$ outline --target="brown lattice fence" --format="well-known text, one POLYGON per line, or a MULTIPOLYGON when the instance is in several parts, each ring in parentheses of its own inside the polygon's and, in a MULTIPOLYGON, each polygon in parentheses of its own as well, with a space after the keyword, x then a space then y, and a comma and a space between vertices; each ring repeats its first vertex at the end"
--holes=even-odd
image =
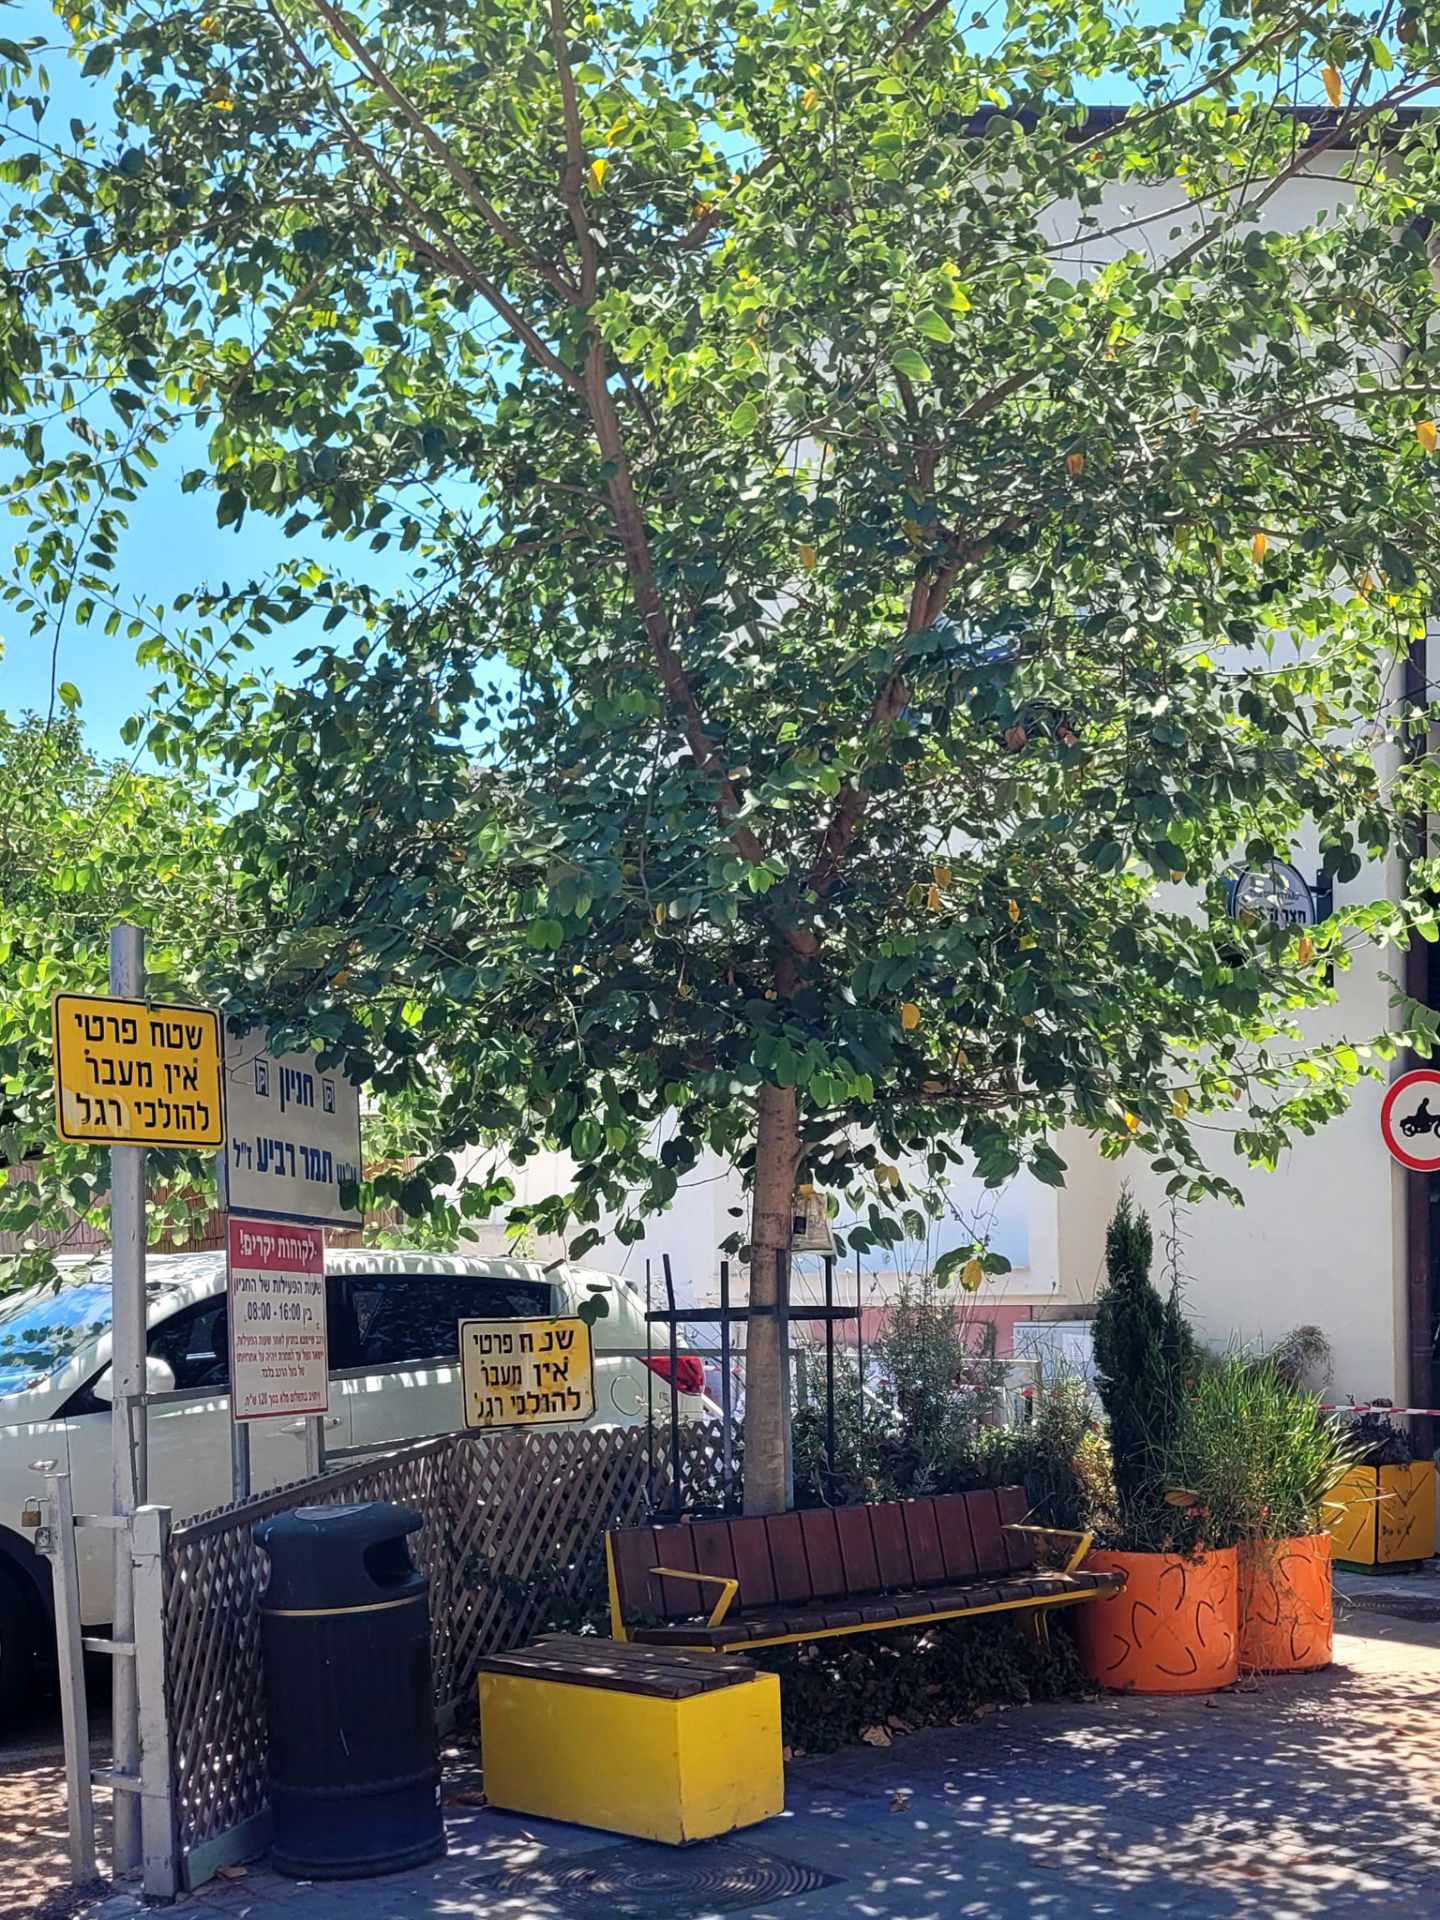
MULTIPOLYGON (((252 1536, 256 1522, 295 1506, 385 1499, 418 1509, 425 1521, 410 1547, 430 1581, 435 1698, 444 1721, 466 1711, 482 1656, 521 1644, 551 1621, 571 1616, 603 1598, 603 1533, 610 1526, 634 1524, 669 1495, 663 1458, 652 1483, 651 1452, 643 1427, 548 1433, 439 1437, 190 1522, 172 1532, 165 1594, 166 1670, 176 1844, 190 1887, 208 1878, 219 1864, 255 1849, 266 1809, 266 1733, 257 1603, 264 1565, 252 1536)), ((682 1472, 689 1500, 718 1499, 720 1466, 717 1444, 694 1432, 682 1440, 682 1472)))

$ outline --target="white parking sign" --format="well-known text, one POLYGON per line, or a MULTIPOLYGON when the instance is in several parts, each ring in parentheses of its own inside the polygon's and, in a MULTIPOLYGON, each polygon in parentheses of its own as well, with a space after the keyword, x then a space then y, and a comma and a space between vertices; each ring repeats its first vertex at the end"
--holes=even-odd
POLYGON ((230 1209, 253 1216, 357 1226, 363 1222, 359 1208, 341 1204, 341 1188, 359 1182, 361 1166, 359 1091, 338 1068, 320 1069, 316 1052, 271 1054, 257 1033, 237 1042, 227 1038, 225 1062, 227 1126, 227 1199, 230 1209))

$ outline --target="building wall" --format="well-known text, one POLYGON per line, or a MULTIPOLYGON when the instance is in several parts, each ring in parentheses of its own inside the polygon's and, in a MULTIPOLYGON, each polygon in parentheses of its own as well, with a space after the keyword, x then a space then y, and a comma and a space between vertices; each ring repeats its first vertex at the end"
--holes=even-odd
MULTIPOLYGON (((1234 1154, 1222 1120, 1199 1134, 1210 1165, 1242 1190, 1243 1207, 1217 1200, 1179 1209, 1180 1269, 1188 1310, 1207 1343, 1270 1346, 1299 1324, 1318 1325, 1333 1346, 1335 1394, 1406 1401, 1404 1172, 1390 1160, 1379 1133, 1379 1111, 1391 1069, 1382 1061, 1382 1078, 1360 1082, 1346 1111, 1310 1137, 1297 1137, 1272 1172, 1249 1168, 1234 1154)), ((1083 1135, 1070 1131, 1059 1146, 1071 1169, 1060 1201, 1061 1296, 1079 1306, 1093 1304, 1103 1274, 1104 1230, 1124 1179, 1151 1213, 1159 1244, 1170 1220, 1164 1175, 1151 1174, 1139 1152, 1105 1161, 1083 1135)), ((1337 1004, 1306 1015, 1302 1026, 1308 1042, 1365 1042, 1395 1025, 1394 994, 1404 955, 1360 948, 1349 971, 1337 974, 1337 1004)), ((1401 883, 1397 864, 1364 871, 1352 888, 1336 888, 1336 906, 1379 895, 1401 883)), ((1300 850, 1294 860, 1308 878, 1315 863, 1313 850, 1300 850)))

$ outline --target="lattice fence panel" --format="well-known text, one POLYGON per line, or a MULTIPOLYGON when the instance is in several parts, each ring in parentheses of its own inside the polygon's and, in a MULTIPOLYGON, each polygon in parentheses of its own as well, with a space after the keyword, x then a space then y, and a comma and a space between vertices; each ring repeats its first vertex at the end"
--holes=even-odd
MULTIPOLYGON (((264 1561, 252 1535, 258 1521, 298 1506, 385 1499, 418 1509, 425 1523, 409 1544, 417 1563, 429 1576, 435 1696, 441 1711, 468 1704, 482 1656, 522 1644, 548 1623, 598 1609, 604 1594, 602 1540, 607 1527, 637 1523, 669 1498, 669 1467, 665 1449, 650 1450, 643 1427, 553 1433, 445 1436, 206 1517, 174 1530, 166 1594, 168 1681, 178 1839, 187 1852, 262 1811, 265 1804, 266 1730, 258 1611, 264 1561)), ((706 1433, 682 1440, 682 1474, 689 1503, 705 1505, 720 1480, 718 1444, 706 1433)))

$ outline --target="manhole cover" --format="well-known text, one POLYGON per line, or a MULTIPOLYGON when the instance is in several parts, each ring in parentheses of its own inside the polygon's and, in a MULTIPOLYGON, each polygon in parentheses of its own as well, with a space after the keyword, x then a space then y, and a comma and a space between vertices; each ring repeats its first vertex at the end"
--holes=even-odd
MULTIPOLYGON (((1440 1599, 1429 1597, 1383 1594, 1348 1594, 1344 1602, 1350 1610, 1382 1614, 1422 1622, 1440 1622, 1440 1599)), ((1343 1613, 1338 1618, 1343 1626, 1343 1613)))
POLYGON ((702 1920, 702 1916, 739 1910, 813 1892, 838 1883, 838 1878, 805 1864, 733 1842, 716 1841, 682 1851, 629 1841, 538 1866, 487 1873, 467 1879, 466 1886, 502 1902, 516 1901, 515 1914, 573 1916, 578 1920, 597 1920, 601 1914, 617 1916, 617 1920, 702 1920))

